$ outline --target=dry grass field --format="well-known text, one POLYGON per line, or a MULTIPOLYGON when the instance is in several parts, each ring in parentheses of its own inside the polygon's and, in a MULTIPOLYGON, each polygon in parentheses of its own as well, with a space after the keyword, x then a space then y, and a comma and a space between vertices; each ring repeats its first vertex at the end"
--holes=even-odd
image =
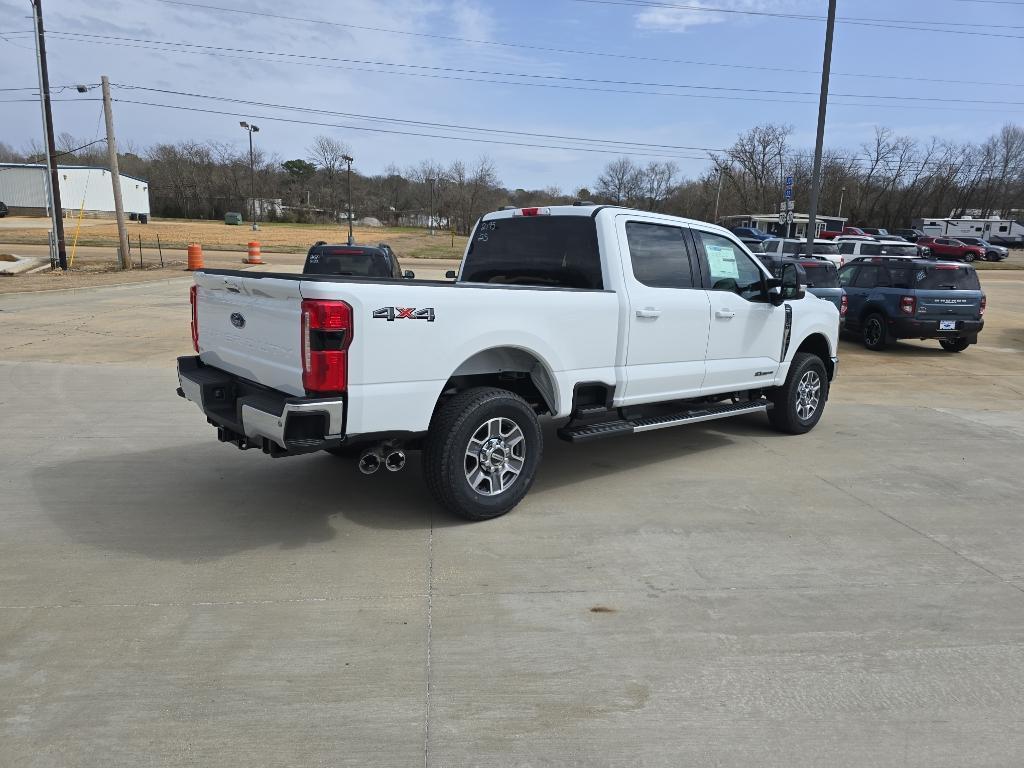
MULTIPOLYGON (((259 240, 263 251, 271 253, 305 253, 314 242, 321 240, 343 244, 347 238, 347 229, 340 226, 274 223, 262 223, 258 232, 253 232, 246 224, 232 226, 213 221, 165 219, 152 219, 145 226, 129 221, 129 235, 134 249, 140 236, 144 250, 156 250, 158 236, 164 250, 184 250, 190 242, 199 242, 205 249, 244 251, 249 240, 259 240)), ((372 228, 356 227, 354 231, 356 242, 364 244, 389 243, 401 259, 431 258, 442 259, 460 259, 465 246, 466 238, 448 233, 438 232, 431 236, 425 230, 417 228, 372 228)), ((11 218, 4 220, 0 233, 0 243, 13 245, 18 244, 43 245, 47 244, 47 230, 37 225, 43 219, 11 218)), ((117 225, 112 221, 84 220, 78 236, 78 245, 86 247, 117 246, 117 225)), ((67 220, 66 225, 66 240, 70 249, 75 236, 75 221, 67 220)))

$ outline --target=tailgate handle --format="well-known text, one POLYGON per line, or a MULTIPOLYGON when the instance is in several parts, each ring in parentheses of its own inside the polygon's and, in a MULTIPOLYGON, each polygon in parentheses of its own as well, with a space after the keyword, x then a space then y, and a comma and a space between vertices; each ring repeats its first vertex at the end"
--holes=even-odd
POLYGON ((231 292, 236 293, 241 293, 241 289, 239 285, 232 282, 228 279, 224 277, 224 285, 225 289, 231 292))

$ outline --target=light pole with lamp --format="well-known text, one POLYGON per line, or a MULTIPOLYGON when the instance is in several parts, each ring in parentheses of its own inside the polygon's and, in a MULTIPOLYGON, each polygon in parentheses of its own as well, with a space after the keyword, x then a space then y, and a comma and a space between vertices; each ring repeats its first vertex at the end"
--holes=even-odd
POLYGON ((259 132, 259 128, 255 125, 242 120, 239 124, 248 133, 249 139, 250 173, 251 188, 250 192, 251 202, 251 212, 252 220, 251 227, 253 231, 258 230, 257 220, 257 208, 255 194, 254 150, 253 149, 253 133, 259 132))
POLYGON ((354 245, 353 226, 353 218, 351 191, 351 171, 354 160, 352 156, 346 154, 342 156, 342 160, 347 163, 347 206, 348 210, 347 214, 348 218, 348 245, 354 245))

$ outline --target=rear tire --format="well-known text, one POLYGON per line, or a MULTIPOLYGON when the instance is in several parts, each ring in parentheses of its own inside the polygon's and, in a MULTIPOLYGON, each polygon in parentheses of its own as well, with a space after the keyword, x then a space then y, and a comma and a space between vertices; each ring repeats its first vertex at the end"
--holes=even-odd
POLYGON ((862 341, 867 349, 873 351, 883 351, 888 345, 888 335, 885 317, 879 313, 872 313, 865 318, 862 324, 862 341))
POLYGON ((822 416, 829 391, 829 382, 824 362, 818 356, 808 353, 799 353, 793 358, 785 384, 775 390, 769 395, 774 407, 768 411, 769 422, 777 430, 791 434, 803 434, 813 429, 822 416))
POLYGON ((954 339, 942 339, 939 341, 940 345, 946 352, 957 353, 964 351, 970 346, 970 342, 966 339, 962 338, 958 338, 954 339))
POLYGON ((466 519, 476 521, 492 519, 507 513, 521 501, 532 485, 543 451, 543 438, 537 416, 525 400, 509 391, 495 388, 475 388, 453 396, 438 408, 431 421, 423 452, 423 472, 430 494, 445 508, 466 519))
POLYGON ((966 263, 971 263, 975 261, 975 254, 968 252, 963 255, 963 261, 966 263))

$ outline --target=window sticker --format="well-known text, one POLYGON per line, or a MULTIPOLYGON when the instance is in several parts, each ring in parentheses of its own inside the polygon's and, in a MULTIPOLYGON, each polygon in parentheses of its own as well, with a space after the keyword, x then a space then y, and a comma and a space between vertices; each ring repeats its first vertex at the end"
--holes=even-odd
POLYGON ((734 249, 730 246, 716 245, 705 241, 705 249, 712 275, 717 278, 739 278, 739 270, 734 249))

